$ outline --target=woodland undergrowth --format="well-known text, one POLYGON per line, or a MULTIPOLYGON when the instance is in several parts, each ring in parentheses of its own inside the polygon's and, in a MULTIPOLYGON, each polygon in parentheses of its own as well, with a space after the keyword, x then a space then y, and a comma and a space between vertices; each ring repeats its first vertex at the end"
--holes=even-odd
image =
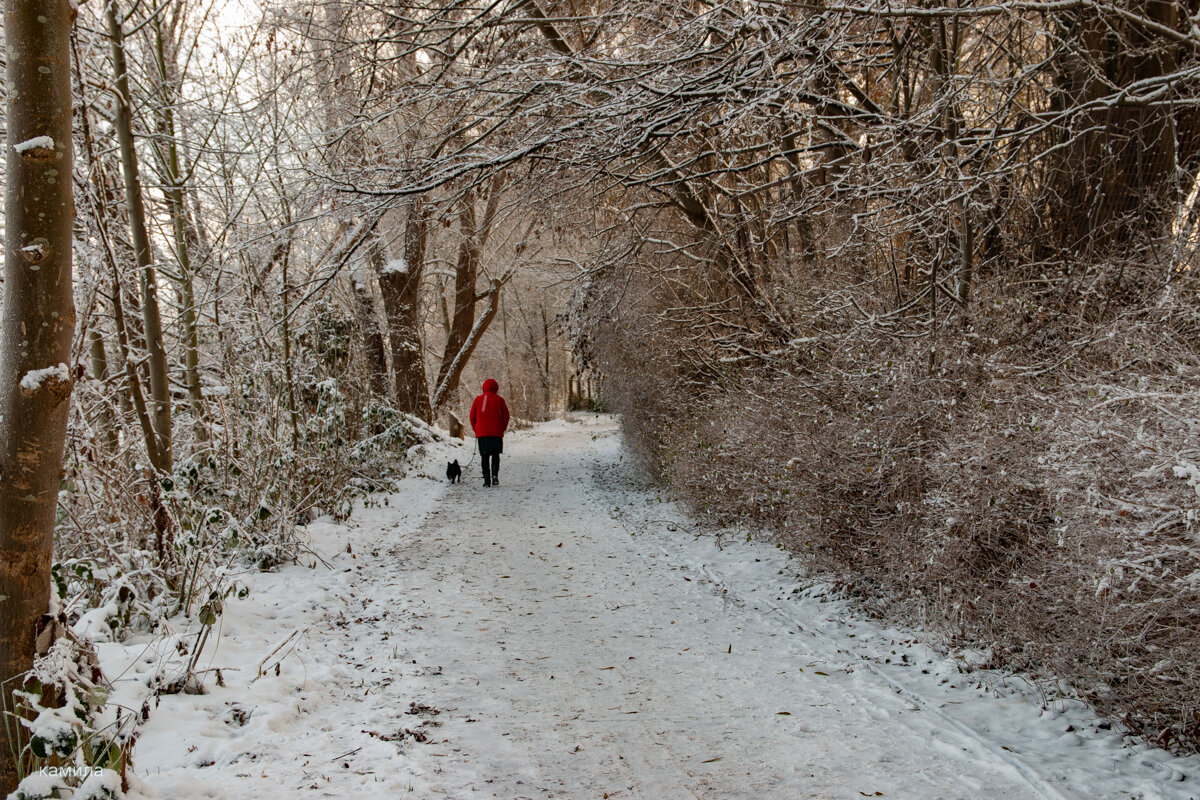
POLYGON ((218 672, 198 669, 201 654, 212 656, 225 600, 250 591, 237 576, 290 563, 307 548, 298 529, 322 514, 343 520, 355 505, 402 475, 407 448, 442 436, 418 418, 397 412, 364 390, 366 382, 342 350, 317 347, 295 387, 295 414, 287 406, 282 367, 276 362, 247 360, 227 386, 213 385, 206 393, 203 425, 182 404, 175 420, 177 459, 171 475, 157 474, 150 468, 141 437, 112 436, 111 422, 128 412, 118 381, 80 380, 69 430, 53 568, 56 601, 43 623, 34 671, 14 697, 25 723, 6 713, 9 726, 21 726, 21 797, 116 797, 125 783, 138 728, 163 693, 202 693, 221 678, 218 672), (109 701, 109 687, 93 648, 97 642, 151 642, 164 654, 141 708, 124 708, 109 701))
MULTIPOLYGON (((647 285, 642 303, 615 318, 592 343, 594 359, 606 376, 606 398, 620 413, 627 440, 644 466, 696 515, 715 524, 768 530, 780 544, 840 578, 841 586, 878 614, 922 625, 951 644, 977 646, 991 653, 987 664, 1065 683, 1131 732, 1165 747, 1195 752, 1200 746, 1200 602, 1200 329, 1195 276, 1188 273, 1150 301, 1128 304, 1117 313, 1091 315, 1063 307, 1060 294, 1041 297, 1010 287, 979 292, 965 322, 958 315, 923 335, 897 336, 897 329, 842 315, 811 313, 805 334, 760 359, 699 357, 663 310, 670 302, 647 285)), ((599 279, 590 296, 603 296, 599 279)))

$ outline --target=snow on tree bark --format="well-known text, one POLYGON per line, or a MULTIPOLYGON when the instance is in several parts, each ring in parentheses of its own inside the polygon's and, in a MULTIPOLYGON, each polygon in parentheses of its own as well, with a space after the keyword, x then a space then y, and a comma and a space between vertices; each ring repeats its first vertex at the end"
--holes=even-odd
MULTIPOLYGON (((8 709, 13 707, 10 694, 32 662, 37 621, 48 609, 53 537, 73 370, 69 368, 75 317, 72 289, 72 228, 73 222, 70 63, 69 36, 75 12, 68 0, 9 0, 5 7, 8 98, 7 117, 4 304, 0 325, 0 482, 0 675, 8 709)), ((16 786, 15 741, 0 747, 0 791, 6 794, 16 786)), ((10 733, 16 726, 10 722, 4 729, 10 733)))
POLYGON ((380 251, 376 251, 375 265, 385 309, 394 375, 394 395, 399 409, 429 422, 432 418, 424 360, 419 313, 419 292, 425 264, 425 254, 428 236, 428 212, 424 201, 419 198, 410 204, 403 242, 403 260, 407 267, 404 271, 387 268, 388 264, 380 251))

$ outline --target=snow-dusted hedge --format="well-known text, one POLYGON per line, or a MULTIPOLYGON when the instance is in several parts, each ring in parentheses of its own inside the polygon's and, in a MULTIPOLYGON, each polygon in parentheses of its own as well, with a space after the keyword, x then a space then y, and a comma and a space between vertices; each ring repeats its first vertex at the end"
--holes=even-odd
POLYGON ((1004 296, 987 298, 971 332, 952 325, 936 336, 897 337, 865 325, 827 324, 765 359, 710 359, 701 370, 686 338, 658 316, 651 289, 640 306, 633 303, 593 341, 594 354, 607 376, 606 397, 620 411, 627 439, 644 464, 697 514, 715 522, 769 529, 788 547, 841 574, 844 586, 878 610, 920 622, 954 639, 990 647, 995 661, 1063 679, 1129 729, 1165 746, 1200 747, 1200 668, 1194 655, 1200 650, 1200 353, 1196 309, 1171 303, 1130 312, 1112 321, 1057 332, 1043 319, 1035 341, 1021 341, 1028 321, 1003 311, 1004 296))

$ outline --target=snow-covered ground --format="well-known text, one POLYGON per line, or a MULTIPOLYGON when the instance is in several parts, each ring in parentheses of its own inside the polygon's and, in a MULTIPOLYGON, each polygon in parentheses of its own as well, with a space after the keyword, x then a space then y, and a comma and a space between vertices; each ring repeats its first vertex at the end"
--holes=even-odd
MULTIPOLYGON (((474 460, 457 487, 442 478, 447 458, 471 459, 468 447, 427 446, 421 464, 395 492, 358 511, 348 524, 318 523, 309 527, 314 554, 305 565, 237 577, 251 592, 224 605, 218 645, 203 652, 209 693, 164 696, 144 727, 134 755, 135 772, 162 798, 364 797, 479 798, 936 798, 1196 798, 1200 759, 1182 759, 1123 739, 1080 704, 1047 699, 1015 678, 963 670, 965 658, 935 653, 914 634, 865 621, 802 579, 798 563, 768 543, 696 529, 675 507, 636 487, 623 467, 619 434, 610 418, 583 416, 508 436, 499 488, 482 489, 474 460)), ((100 652, 125 701, 135 708, 165 653, 108 643, 100 652)))

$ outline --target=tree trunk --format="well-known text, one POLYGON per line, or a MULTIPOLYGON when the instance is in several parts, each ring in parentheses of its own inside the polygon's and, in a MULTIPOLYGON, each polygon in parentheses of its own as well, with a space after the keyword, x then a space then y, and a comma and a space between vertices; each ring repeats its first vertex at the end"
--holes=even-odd
POLYGON ((364 347, 369 375, 369 389, 372 397, 387 397, 387 371, 383 338, 377 319, 373 297, 369 283, 369 277, 360 260, 360 262, 351 277, 356 313, 362 332, 364 347))
MULTIPOLYGON (((459 248, 455 274, 455 304, 443 357, 436 382, 436 396, 431 401, 435 412, 456 392, 461 373, 479 339, 471 340, 476 328, 476 303, 486 297, 491 299, 491 317, 497 312, 495 304, 499 298, 499 288, 495 286, 495 293, 477 294, 476 286, 482 253, 491 229, 497 210, 504 179, 502 174, 497 174, 492 181, 483 221, 477 224, 474 191, 467 191, 460 212, 460 227, 463 238, 459 248)), ((490 316, 483 325, 484 331, 491 320, 490 316)))
POLYGON ((456 391, 459 377, 452 369, 462 348, 474 325, 475 319, 476 287, 481 249, 479 244, 475 205, 475 193, 469 189, 462 201, 459 216, 459 225, 462 238, 455 267, 454 303, 449 331, 435 385, 440 393, 448 397, 456 391))
MULTIPOLYGON (((88 330, 89 359, 92 377, 103 386, 108 382, 109 375, 107 355, 102 334, 94 327, 88 330)), ((99 405, 99 416, 100 438, 104 457, 112 457, 119 449, 119 434, 115 416, 107 401, 102 400, 99 405)))
MULTIPOLYGON (((8 0, 5 7, 8 101, 7 114, 4 305, 0 325, 0 427, 0 639, 0 673, 7 708, 12 708, 11 692, 32 663, 37 621, 48 609, 53 537, 72 378, 71 349, 75 318, 72 290, 72 106, 69 38, 74 12, 68 0, 8 0)), ((9 739, 0 749, 0 792, 6 795, 17 786, 16 741, 9 739)), ((11 719, 5 724, 6 735, 18 727, 11 719)))
POLYGON ((142 430, 152 468, 157 472, 164 472, 163 463, 158 440, 154 433, 152 421, 145 402, 141 379, 131 356, 131 349, 128 320, 124 312, 119 272, 114 261, 112 265, 114 286, 112 298, 119 353, 126 370, 126 382, 134 412, 142 430))
POLYGON ((428 217, 423 200, 417 199, 411 208, 405 231, 403 268, 388 269, 378 248, 372 248, 387 319, 395 381, 394 392, 397 405, 400 410, 415 415, 428 422, 432 419, 421 337, 419 311, 419 290, 424 268, 426 243, 428 234, 428 217))
MULTIPOLYGON (((95 190, 90 196, 83 196, 91 205, 96 228, 112 278, 110 299, 117 336, 118 364, 124 366, 126 382, 118 397, 122 415, 134 414, 140 425, 151 465, 157 471, 161 471, 162 460, 159 453, 159 445, 146 409, 139 375, 131 355, 131 326, 125 315, 124 304, 127 293, 123 285, 118 258, 114 250, 114 242, 108 226, 111 219, 110 204, 116 204, 115 191, 108 180, 104 162, 97 157, 86 112, 81 115, 81 129, 88 174, 92 176, 91 184, 95 190)), ((79 71, 79 53, 77 48, 73 51, 76 74, 76 89, 86 111, 87 105, 87 86, 79 71)))
POLYGON ((542 325, 544 356, 544 366, 542 370, 541 380, 543 393, 543 415, 548 419, 551 413, 551 361, 550 334, 551 326, 546 314, 545 305, 540 305, 540 313, 542 325))
POLYGON ((298 452, 300 436, 299 431, 299 411, 295 396, 295 382, 292 363, 292 338, 290 326, 291 312, 289 305, 289 270, 291 245, 289 240, 283 248, 281 263, 282 288, 281 293, 282 313, 280 323, 280 331, 285 380, 285 400, 289 416, 293 452, 298 452))
MULTIPOLYGON (((1071 253, 1092 252, 1095 257, 1122 252, 1126 244, 1144 235, 1153 238, 1166 232, 1180 200, 1189 188, 1176 175, 1194 174, 1200 150, 1200 114, 1191 103, 1169 104, 1177 89, 1151 103, 1117 96, 1123 89, 1172 74, 1191 50, 1143 26, 1109 13, 1086 10, 1064 12, 1059 33, 1062 44, 1055 56, 1056 86, 1053 109, 1063 114, 1056 135, 1060 144, 1049 175, 1047 219, 1056 220, 1048 230, 1055 246, 1071 253)), ((1128 10, 1166 28, 1187 31, 1186 20, 1175 4, 1154 0, 1139 0, 1128 4, 1128 10)))
POLYGON ((204 442, 208 440, 199 370, 199 337, 189 231, 195 229, 187 218, 188 212, 184 191, 173 107, 180 100, 174 57, 168 60, 162 27, 162 15, 155 15, 153 19, 156 64, 162 95, 159 99, 158 122, 161 141, 159 148, 161 176, 172 226, 178 272, 178 284, 183 335, 185 377, 197 441, 204 442))
POLYGON ((157 293, 157 275, 152 263, 145 211, 138 169, 138 162, 133 140, 131 102, 123 34, 116 7, 116 0, 109 0, 105 6, 114 63, 117 106, 114 125, 121 155, 131 235, 140 276, 142 295, 142 309, 149 363, 152 416, 160 460, 159 470, 169 473, 172 469, 171 407, 166 356, 157 293))
POLYGON ((435 412, 442 408, 457 385, 458 379, 482 337, 496 315, 503 286, 513 275, 510 271, 500 278, 492 279, 492 285, 482 296, 487 302, 482 313, 475 323, 446 372, 446 378, 438 384, 430 400, 431 405, 435 412))

